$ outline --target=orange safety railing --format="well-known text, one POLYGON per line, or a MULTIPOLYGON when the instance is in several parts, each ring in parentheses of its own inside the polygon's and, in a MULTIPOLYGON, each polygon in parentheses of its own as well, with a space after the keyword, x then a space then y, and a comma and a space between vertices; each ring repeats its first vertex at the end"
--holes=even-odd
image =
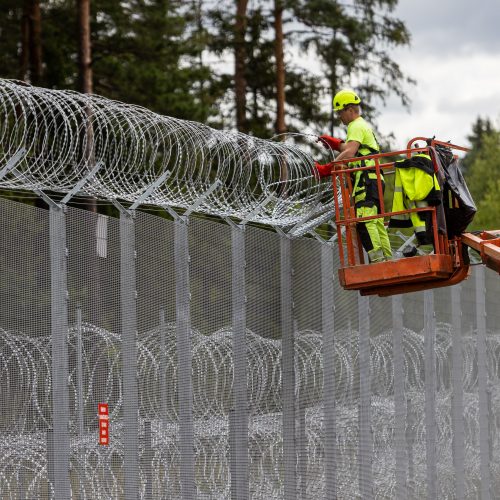
POLYGON ((361 244, 355 228, 357 223, 379 218, 386 219, 396 215, 407 214, 418 212, 431 212, 434 250, 436 255, 441 254, 449 255, 453 246, 456 246, 457 242, 448 240, 447 236, 438 231, 437 208, 433 206, 415 208, 394 212, 385 210, 384 198, 381 177, 381 173, 394 168, 394 161, 389 158, 396 156, 405 156, 409 158, 414 154, 422 152, 429 154, 433 162, 435 171, 440 176, 439 169, 435 156, 431 151, 436 145, 441 145, 453 150, 469 151, 466 148, 452 144, 421 137, 417 137, 408 142, 407 149, 363 156, 362 160, 373 160, 375 164, 368 166, 348 166, 354 162, 360 162, 360 157, 331 162, 333 187, 335 193, 337 184, 340 185, 342 205, 341 208, 338 197, 334 195, 335 217, 341 267, 364 264, 364 257, 361 244), (353 200, 351 174, 365 170, 375 171, 380 204, 380 213, 374 216, 362 217, 356 217, 355 208, 353 200), (411 147, 417 141, 429 141, 427 147, 411 147), (344 250, 344 240, 341 229, 345 227, 345 242, 346 250, 344 250))

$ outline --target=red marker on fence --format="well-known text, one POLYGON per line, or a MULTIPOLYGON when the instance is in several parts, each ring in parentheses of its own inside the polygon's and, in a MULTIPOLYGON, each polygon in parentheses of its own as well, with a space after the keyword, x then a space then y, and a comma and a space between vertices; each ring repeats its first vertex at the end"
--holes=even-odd
POLYGON ((103 403, 99 403, 98 406, 99 430, 99 445, 109 445, 109 419, 108 404, 103 403))

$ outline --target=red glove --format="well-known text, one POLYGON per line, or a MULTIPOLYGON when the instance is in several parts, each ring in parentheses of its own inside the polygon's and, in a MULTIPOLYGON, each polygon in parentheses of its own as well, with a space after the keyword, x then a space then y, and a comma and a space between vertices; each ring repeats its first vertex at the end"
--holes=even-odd
POLYGON ((327 164, 320 164, 317 162, 315 162, 314 165, 321 178, 326 177, 331 175, 332 167, 331 163, 327 164))
POLYGON ((318 141, 322 143, 325 147, 338 151, 340 151, 340 145, 345 142, 344 141, 338 138, 332 137, 327 135, 323 135, 318 137, 318 141))

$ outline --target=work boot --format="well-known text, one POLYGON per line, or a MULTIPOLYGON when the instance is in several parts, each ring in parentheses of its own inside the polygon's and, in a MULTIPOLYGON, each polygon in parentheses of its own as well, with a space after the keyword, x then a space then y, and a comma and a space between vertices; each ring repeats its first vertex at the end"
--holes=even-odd
POLYGON ((370 263, 374 263, 383 262, 385 259, 382 249, 378 250, 372 250, 368 251, 368 255, 370 263))

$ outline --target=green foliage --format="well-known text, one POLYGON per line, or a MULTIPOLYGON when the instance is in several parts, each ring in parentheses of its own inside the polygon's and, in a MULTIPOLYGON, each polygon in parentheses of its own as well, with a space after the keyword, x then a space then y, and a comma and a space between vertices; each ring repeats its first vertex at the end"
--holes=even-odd
MULTIPOLYGON (((171 0, 130 0, 124 3, 113 0, 93 0, 91 6, 91 29, 94 89, 97 94, 146 107, 161 114, 203 122, 217 127, 234 128, 233 67, 227 64, 225 71, 204 62, 215 57, 231 62, 234 49, 235 0, 214 2, 171 0)), ((330 0, 283 0, 285 33, 286 103, 286 120, 289 131, 318 130, 325 131, 331 118, 330 109, 321 104, 330 101, 326 97, 343 85, 353 85, 363 94, 365 115, 373 114, 372 99, 376 96, 384 98, 387 92, 396 92, 406 104, 407 100, 401 86, 406 80, 386 52, 387 47, 408 44, 409 36, 403 23, 387 14, 397 4, 396 0, 342 3, 330 0), (295 55, 301 52, 321 63, 322 75, 313 74, 297 64, 295 55)), ((246 44, 247 117, 251 134, 267 137, 273 135, 276 115, 276 65, 274 51, 274 0, 259 0, 248 3, 246 44)), ((46 87, 78 90, 78 20, 75 0, 52 0, 41 3, 42 20, 43 83, 46 87)), ((4 0, 0 22, 0 77, 17 78, 19 74, 20 32, 22 4, 13 0, 4 0)))
MULTIPOLYGON (((399 97, 403 105, 409 106, 409 99, 404 90, 405 85, 415 83, 410 79, 405 77, 397 63, 390 58, 388 48, 409 45, 410 35, 402 21, 390 15, 398 0, 371 0, 363 2, 340 2, 329 0, 290 0, 290 5, 298 21, 307 28, 297 30, 297 37, 304 50, 314 49, 322 62, 331 97, 343 86, 353 86, 363 96, 363 112, 371 121, 377 115, 375 103, 378 99, 384 102, 389 94, 393 93, 399 97)), ((340 124, 336 118, 334 125, 340 124)))
MULTIPOLYGON (((323 106, 340 87, 347 85, 355 86, 363 96, 363 112, 371 120, 376 116, 374 99, 385 100, 389 93, 394 93, 400 97, 404 105, 408 106, 409 100, 404 90, 404 85, 413 81, 404 77, 399 67, 388 55, 387 48, 409 44, 410 36, 404 24, 386 13, 391 11, 398 2, 393 0, 342 3, 330 0, 287 0, 282 2, 285 10, 286 121, 289 131, 302 131, 309 129, 326 131, 331 119, 330 107, 323 106), (322 71, 321 75, 311 74, 309 68, 300 67, 295 61, 297 53, 317 62, 316 69, 322 71)), ((246 37, 248 97, 247 109, 251 134, 261 135, 271 135, 276 105, 273 12, 275 1, 261 0, 250 3, 248 14, 248 28, 246 37)), ((234 49, 233 26, 234 22, 234 1, 221 1, 216 8, 208 12, 209 30, 212 37, 208 48, 220 56, 229 55, 234 49)), ((232 112, 234 106, 232 102, 228 100, 232 112)), ((231 93, 232 89, 228 87, 225 91, 231 93)), ((335 126, 340 123, 335 118, 335 126)))
POLYGON ((492 179, 490 187, 478 204, 478 212, 474 221, 474 228, 486 230, 489 229, 498 229, 500 226, 500 199, 498 194, 500 193, 500 179, 492 179))
POLYGON ((20 23, 22 12, 22 3, 17 0, 2 0, 0 20, 0 69, 2 78, 11 78, 15 79, 19 78, 20 42, 20 23))
POLYGON ((467 138, 471 146, 471 150, 465 157, 462 164, 462 170, 464 174, 468 171, 470 166, 474 161, 478 153, 481 149, 483 145, 483 141, 485 137, 493 132, 494 128, 491 122, 488 118, 484 119, 479 116, 472 126, 472 133, 467 138))
POLYGON ((194 18, 183 2, 176 0, 156 0, 149 2, 138 0, 118 3, 111 0, 98 0, 94 7, 93 39, 95 91, 110 97, 146 107, 161 114, 203 122, 216 112, 215 103, 218 94, 210 91, 216 77, 207 66, 202 63, 200 57, 205 44, 203 30, 193 30, 194 18))
POLYGON ((493 128, 488 121, 488 130, 481 129, 481 134, 477 134, 479 119, 474 129, 476 141, 472 141, 473 147, 471 152, 467 155, 466 160, 469 158, 468 166, 466 174, 466 180, 470 191, 476 203, 478 211, 473 222, 472 229, 498 229, 500 226, 500 199, 498 195, 500 191, 500 131, 493 128))
MULTIPOLYGON (((117 2, 113 0, 94 0, 91 6, 91 37, 92 41, 94 88, 95 93, 126 102, 141 105, 159 113, 181 118, 205 122, 218 111, 215 102, 221 96, 216 87, 218 76, 201 61, 201 55, 206 46, 206 34, 202 28, 196 26, 196 20, 187 3, 179 0, 162 0, 117 2)), ((43 83, 49 88, 66 88, 78 90, 78 24, 75 0, 55 0, 42 3, 42 37, 44 69, 43 83)), ((0 57, 1 77, 18 78, 19 60, 20 28, 22 9, 17 6, 19 2, 9 1, 6 16, 2 16, 0 23, 0 57)))

